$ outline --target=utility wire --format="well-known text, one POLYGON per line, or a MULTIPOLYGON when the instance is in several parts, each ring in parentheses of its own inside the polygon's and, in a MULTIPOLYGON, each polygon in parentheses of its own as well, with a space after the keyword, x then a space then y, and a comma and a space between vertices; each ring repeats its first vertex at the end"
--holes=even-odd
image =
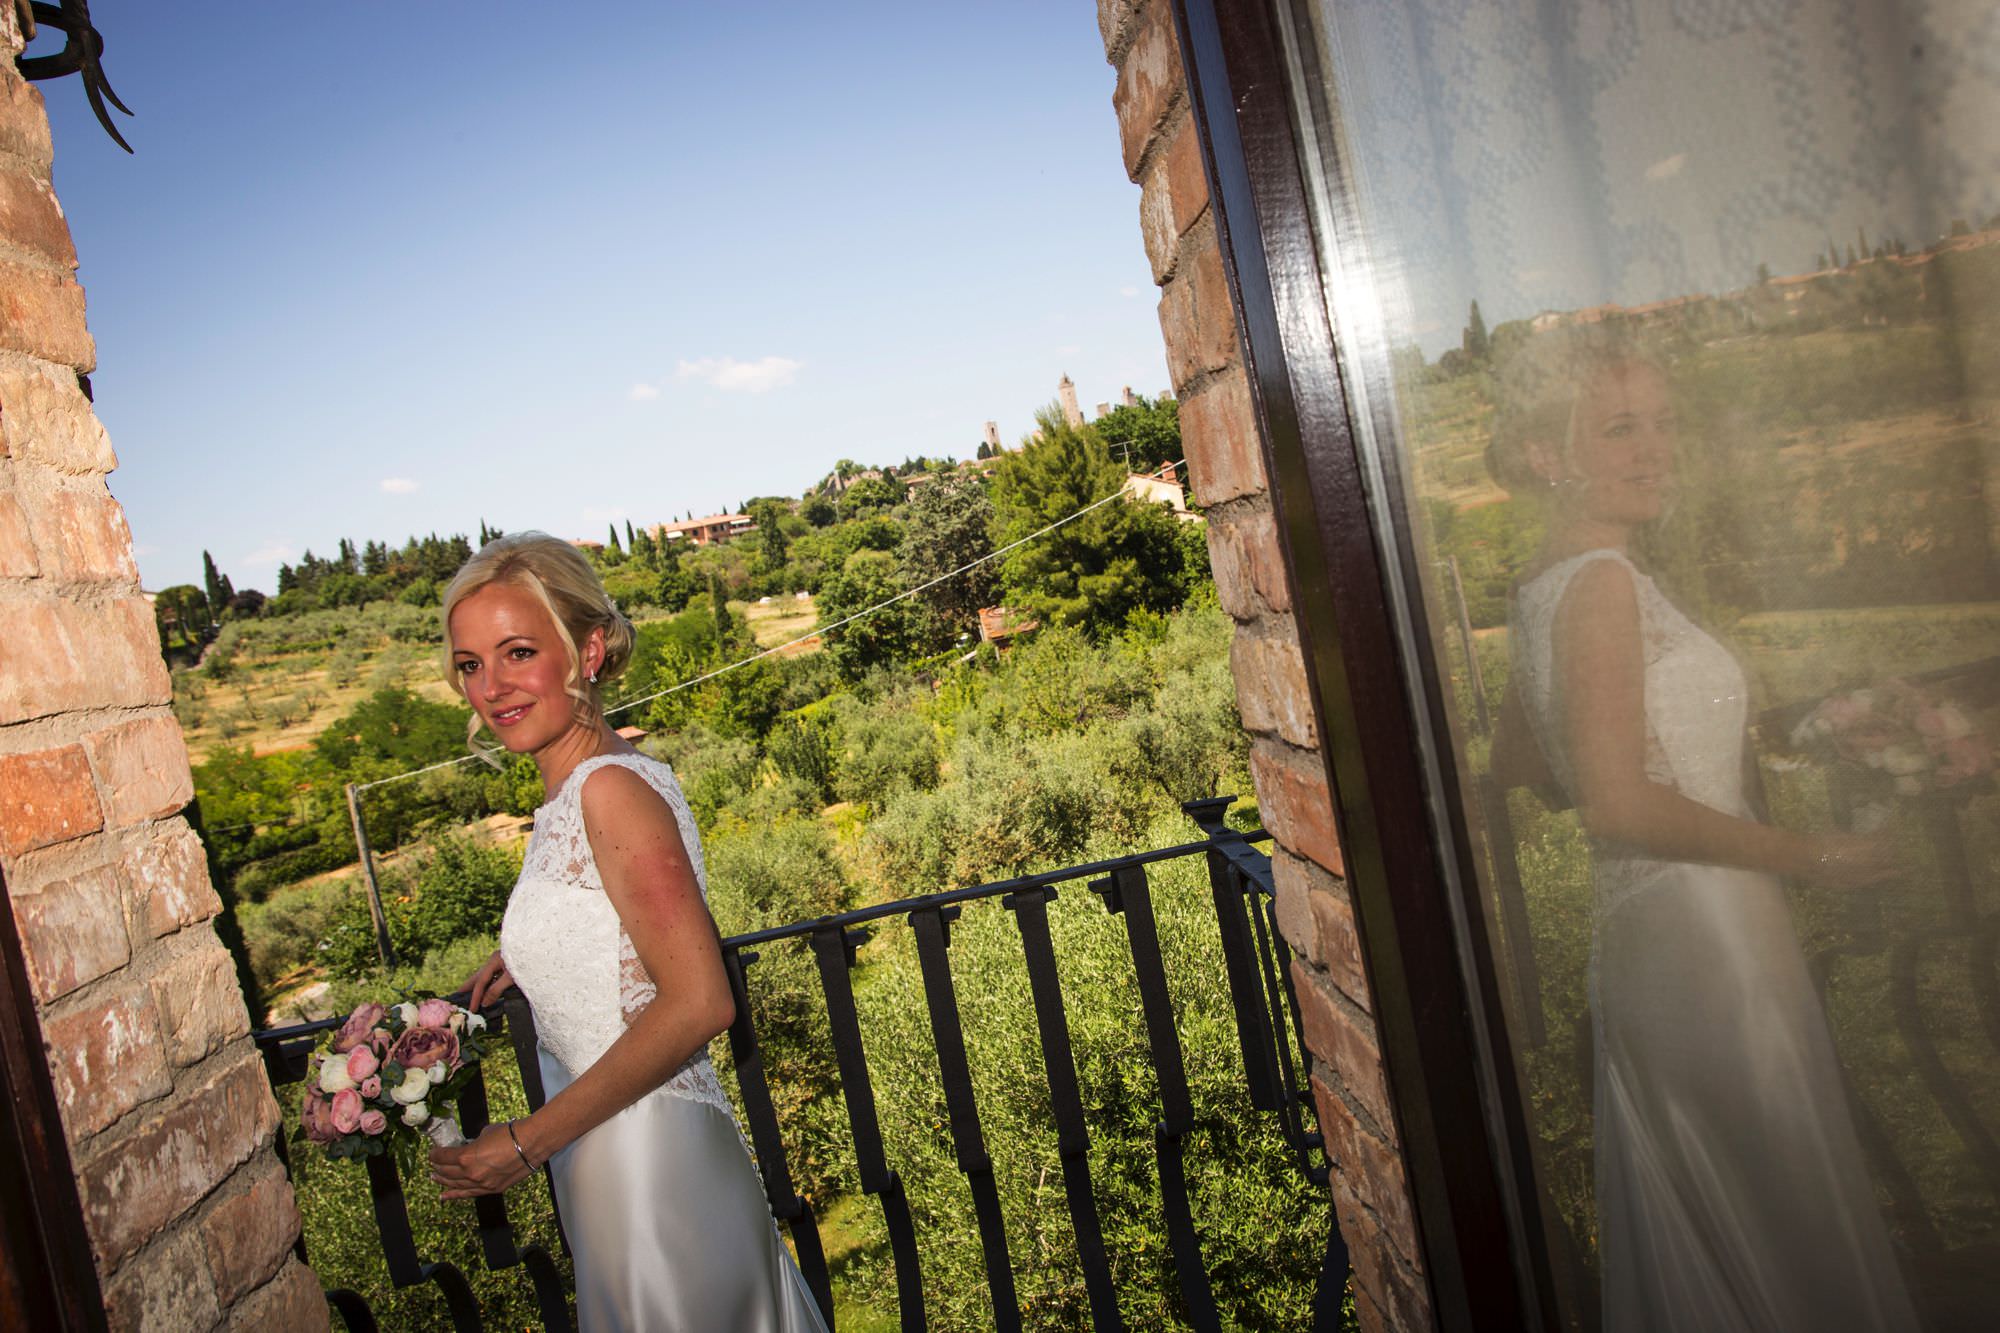
MULTIPOLYGON (((1027 535, 954 569, 827 625, 819 626, 804 634, 640 698, 625 701, 604 710, 607 717, 706 682, 820 636, 944 583, 1040 538, 1120 498, 1126 492, 1122 483, 1119 489, 1027 535)), ((481 759, 483 755, 476 753, 434 763, 418 769, 355 785, 357 792, 413 778, 429 772, 481 759)), ((1186 464, 1184 458, 1174 465, 1177 471, 1186 464)))

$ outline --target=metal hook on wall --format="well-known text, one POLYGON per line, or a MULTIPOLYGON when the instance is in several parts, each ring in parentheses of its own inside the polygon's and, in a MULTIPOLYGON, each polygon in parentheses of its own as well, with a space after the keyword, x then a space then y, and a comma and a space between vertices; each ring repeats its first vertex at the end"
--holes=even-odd
POLYGON ((106 107, 106 101, 128 116, 135 114, 122 103, 107 82, 100 63, 105 41, 90 22, 86 0, 61 0, 60 5, 26 0, 13 0, 24 38, 31 41, 42 24, 66 34, 64 48, 54 56, 17 56, 16 66, 24 78, 37 82, 80 72, 87 98, 99 122, 109 136, 129 154, 134 151, 115 126, 106 107))

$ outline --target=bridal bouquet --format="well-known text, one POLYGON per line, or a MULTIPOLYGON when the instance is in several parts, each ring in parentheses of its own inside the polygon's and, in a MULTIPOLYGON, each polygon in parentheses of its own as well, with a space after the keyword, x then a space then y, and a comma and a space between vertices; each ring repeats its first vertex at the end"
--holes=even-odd
POLYGON ((1881 684, 1825 698, 1794 729, 1790 739, 1796 748, 1851 765, 1871 777, 1872 784, 1896 795, 1913 796, 1959 790, 1994 771, 1992 747, 1957 703, 1935 697, 1899 678, 1881 684))
POLYGON ((379 1155, 391 1135, 420 1135, 441 1147, 464 1142, 455 1121, 444 1114, 456 1101, 485 1052, 481 1034, 487 1025, 482 1017, 439 997, 393 1004, 363 1003, 309 1057, 301 1127, 297 1136, 320 1145, 335 1159, 379 1155))

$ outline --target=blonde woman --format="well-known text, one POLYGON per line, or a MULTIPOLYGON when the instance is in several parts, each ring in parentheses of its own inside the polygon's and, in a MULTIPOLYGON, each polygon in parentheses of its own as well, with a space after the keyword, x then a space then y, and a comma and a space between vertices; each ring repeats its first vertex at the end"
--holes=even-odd
POLYGON ((502 923, 499 948, 469 981, 473 1008, 518 985, 534 1007, 548 1102, 526 1119, 491 1126, 465 1147, 435 1150, 432 1167, 447 1199, 500 1192, 548 1162, 574 1261, 582 1333, 676 1329, 800 1333, 825 1327, 806 1286, 778 1237, 747 1149, 705 1051, 735 1012, 707 903, 702 851, 694 821, 671 770, 620 739, 602 717, 598 689, 627 665, 634 636, 584 558, 566 542, 532 531, 501 537, 483 547, 456 575, 442 601, 450 681, 474 709, 473 736, 484 726, 508 751, 533 757, 548 793, 502 923))
POLYGON ((1678 421, 1661 368, 1613 335, 1583 329, 1542 336, 1503 370, 1489 466, 1511 491, 1543 498, 1547 537, 1519 583, 1510 617, 1511 697, 1494 756, 1495 773, 1552 778, 1590 839, 1594 892, 1589 983, 1594 1035, 1595 1184, 1604 1330, 1901 1330, 1917 1326, 1850 1117, 1837 1055, 1790 918, 1780 874, 1859 891, 1894 872, 1890 846, 1878 839, 1797 833, 1759 820, 1745 792, 1748 685, 1726 646, 1680 611, 1632 558, 1633 538, 1666 511, 1676 481, 1678 421))

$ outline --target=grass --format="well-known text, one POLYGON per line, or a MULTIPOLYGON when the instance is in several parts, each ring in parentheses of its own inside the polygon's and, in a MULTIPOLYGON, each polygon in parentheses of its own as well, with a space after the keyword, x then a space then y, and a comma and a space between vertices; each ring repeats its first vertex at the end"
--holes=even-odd
MULTIPOLYGON (((731 603, 731 612, 741 616, 749 628, 758 647, 765 648, 788 642, 811 632, 819 617, 811 595, 784 595, 753 603, 731 603)), ((793 652, 818 651, 820 644, 816 638, 799 645, 793 652)))

